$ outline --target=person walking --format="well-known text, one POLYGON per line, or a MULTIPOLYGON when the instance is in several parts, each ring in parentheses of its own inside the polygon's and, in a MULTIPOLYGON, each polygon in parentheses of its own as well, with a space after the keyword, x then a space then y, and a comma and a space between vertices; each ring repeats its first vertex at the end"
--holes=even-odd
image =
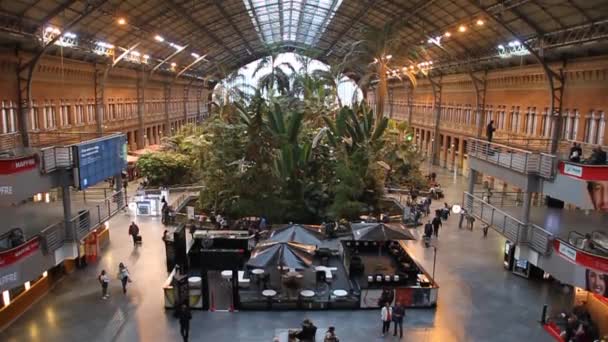
POLYGON ((110 279, 107 275, 105 270, 102 270, 99 276, 98 275, 98 280, 101 286, 102 290, 102 299, 107 300, 105 299, 109 298, 108 292, 108 288, 110 279))
POLYGON ((179 322, 180 328, 180 333, 182 337, 184 342, 187 342, 189 337, 189 329, 190 321, 192 318, 191 312, 186 304, 182 304, 179 310, 178 315, 179 322))
POLYGON ((129 272, 125 265, 121 262, 119 266, 118 278, 120 279, 122 285, 123 293, 126 294, 127 288, 126 290, 127 284, 128 282, 132 282, 129 272))
POLYGON ((432 234, 433 234, 433 226, 430 220, 425 224, 424 231, 424 240, 423 238, 426 247, 429 247, 432 234))
POLYGON ((486 130, 486 134, 488 141, 488 142, 492 142, 493 134, 496 129, 494 126, 494 122, 492 119, 488 125, 487 124, 486 130))
POLYGON ((381 310, 382 330, 382 336, 384 337, 386 333, 388 333, 390 329, 390 322, 391 324, 393 314, 392 309, 389 302, 387 300, 381 310))
POLYGON ((393 336, 397 336, 397 329, 399 326, 399 337, 402 338, 403 336, 403 320, 405 316, 405 309, 403 305, 399 302, 397 302, 393 309, 394 332, 393 336))
POLYGON ((137 246, 137 238, 139 234, 139 227, 133 222, 132 222, 128 230, 129 235, 131 236, 133 240, 134 246, 137 246))
POLYGON ((438 237, 439 229, 442 225, 442 221, 440 217, 441 216, 435 216, 432 221, 433 229, 433 234, 437 239, 438 237))
POLYGON ((324 342, 339 342, 339 340, 335 332, 335 327, 331 326, 330 326, 327 331, 324 338, 324 342))

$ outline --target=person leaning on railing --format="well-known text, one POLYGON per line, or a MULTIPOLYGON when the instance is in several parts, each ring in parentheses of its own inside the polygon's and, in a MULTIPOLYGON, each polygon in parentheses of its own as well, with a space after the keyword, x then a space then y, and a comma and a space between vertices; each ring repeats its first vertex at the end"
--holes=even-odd
POLYGON ((607 156, 606 151, 603 151, 602 146, 598 145, 594 148, 593 148, 591 156, 588 162, 589 164, 594 165, 605 165, 607 161, 607 156))
POLYGON ((579 163, 581 162, 582 154, 582 149, 580 146, 580 144, 578 144, 575 142, 573 142, 573 144, 570 150, 569 160, 572 162, 579 163))

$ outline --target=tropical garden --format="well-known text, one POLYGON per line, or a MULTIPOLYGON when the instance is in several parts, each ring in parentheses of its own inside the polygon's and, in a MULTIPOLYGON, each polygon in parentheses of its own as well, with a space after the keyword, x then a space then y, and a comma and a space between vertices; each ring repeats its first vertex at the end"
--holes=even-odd
MULTIPOLYGON (((142 156, 138 162, 139 169, 152 185, 195 184, 203 185, 199 200, 200 209, 210 212, 220 212, 231 217, 265 216, 272 222, 318 223, 329 220, 354 219, 364 213, 377 213, 386 187, 418 187, 423 183, 419 168, 421 160, 411 139, 412 133, 406 123, 384 117, 382 108, 372 109, 363 101, 344 106, 338 94, 338 86, 348 73, 350 63, 361 62, 361 56, 349 56, 343 61, 322 70, 310 68, 312 57, 298 56, 299 67, 277 60, 278 53, 272 52, 258 63, 254 73, 261 73, 257 85, 217 86, 210 115, 202 124, 183 127, 177 134, 164 140, 163 151, 142 156)), ((377 92, 385 92, 387 64, 384 48, 376 39, 363 49, 368 56, 376 54, 376 63, 369 63, 369 74, 358 78, 364 93, 373 83, 377 92)), ((226 78, 237 79, 240 75, 233 73, 226 78)))

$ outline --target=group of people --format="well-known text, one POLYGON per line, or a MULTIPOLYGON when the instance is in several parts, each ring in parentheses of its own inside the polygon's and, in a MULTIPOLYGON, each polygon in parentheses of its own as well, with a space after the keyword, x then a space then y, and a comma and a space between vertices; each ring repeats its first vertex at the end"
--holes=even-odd
POLYGON ((607 161, 607 153, 603 150, 601 146, 596 146, 592 149, 592 153, 589 159, 583 159, 583 151, 581 145, 575 141, 570 149, 569 160, 572 162, 579 163, 584 162, 591 165, 606 165, 607 161))
POLYGON ((578 306, 574 308, 572 312, 568 314, 564 313, 561 314, 561 318, 565 320, 565 325, 560 335, 563 341, 568 342, 589 342, 596 341, 599 337, 599 333, 597 328, 587 310, 582 306, 578 306))
POLYGON ((447 220, 450 214, 451 208, 448 204, 444 202, 444 206, 442 208, 435 210, 435 216, 432 220, 428 220, 424 228, 424 235, 425 241, 427 245, 433 235, 437 239, 438 237, 440 228, 442 227, 442 221, 447 220))
MULTIPOLYGON (((117 277, 121 282, 123 294, 126 294, 127 290, 127 284, 133 281, 132 280, 130 274, 126 266, 121 262, 118 267, 118 272, 117 277)), ((108 289, 110 281, 110 278, 105 270, 101 270, 101 271, 98 277, 98 280, 101 286, 102 294, 102 299, 107 300, 109 297, 108 289)))
POLYGON ((394 329, 393 336, 397 336, 397 332, 399 332, 399 337, 402 338, 403 336, 403 323, 405 316, 405 308, 399 301, 393 306, 391 306, 389 301, 385 301, 381 309, 382 333, 383 338, 388 333, 390 333, 390 329, 391 321, 394 325, 394 329))
MULTIPOLYGON (((296 339, 299 341, 307 342, 311 342, 316 340, 316 334, 317 328, 311 320, 305 319, 302 323, 300 329, 295 331, 290 331, 288 337, 290 341, 296 339)), ((323 342, 340 342, 335 331, 335 327, 330 326, 326 332, 324 336, 323 342)), ((278 337, 274 337, 273 341, 279 341, 278 337)))

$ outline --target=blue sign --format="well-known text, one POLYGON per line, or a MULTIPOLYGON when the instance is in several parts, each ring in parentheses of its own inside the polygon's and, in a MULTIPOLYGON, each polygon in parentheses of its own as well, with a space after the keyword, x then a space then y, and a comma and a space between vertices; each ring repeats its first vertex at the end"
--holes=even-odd
POLYGON ((89 142, 85 142, 74 146, 75 150, 74 152, 78 158, 77 168, 75 170, 76 179, 78 183, 77 185, 79 189, 84 189, 103 181, 108 178, 121 174, 127 165, 126 139, 125 135, 115 135, 105 138, 97 139, 89 142))

